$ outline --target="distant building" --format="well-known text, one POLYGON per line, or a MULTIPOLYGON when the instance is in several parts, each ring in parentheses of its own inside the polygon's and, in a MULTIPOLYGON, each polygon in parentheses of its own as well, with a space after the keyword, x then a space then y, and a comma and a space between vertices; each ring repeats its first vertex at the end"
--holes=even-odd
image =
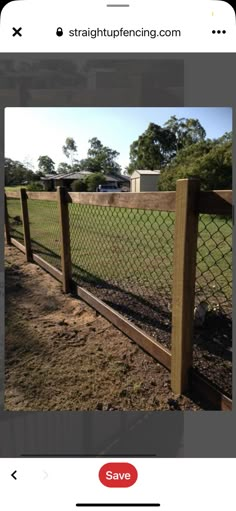
MULTIPOLYGON (((54 175, 47 175, 41 178, 41 181, 45 190, 48 191, 54 191, 59 186, 65 186, 68 190, 72 190, 72 185, 75 181, 83 179, 88 176, 94 174, 89 171, 79 171, 81 172, 70 173, 58 175, 52 174, 54 175)), ((125 191, 130 191, 130 177, 122 175, 117 176, 113 175, 105 175, 106 183, 112 185, 116 185, 120 190, 125 191)))
POLYGON ((158 187, 160 175, 160 170, 135 170, 132 174, 130 178, 131 180, 131 192, 141 192, 158 191, 158 187))

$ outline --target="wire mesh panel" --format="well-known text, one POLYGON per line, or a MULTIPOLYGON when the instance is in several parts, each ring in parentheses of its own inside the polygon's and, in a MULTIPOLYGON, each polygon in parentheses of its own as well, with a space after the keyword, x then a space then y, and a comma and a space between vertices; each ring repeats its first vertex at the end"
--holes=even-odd
POLYGON ((170 310, 172 279, 173 240, 174 222, 174 213, 146 210, 70 204, 69 208, 70 222, 71 248, 73 278, 83 287, 87 289, 146 331, 157 338, 167 346, 170 341, 170 310), (160 329, 162 333, 160 338, 160 329))
POLYGON ((195 325, 194 348, 194 366, 225 392, 231 395, 232 391, 232 218, 201 214, 199 218, 199 227, 197 261, 195 325))
POLYGON ((21 202, 20 199, 11 198, 7 198, 7 207, 9 220, 10 236, 18 241, 22 244, 24 245, 23 223, 22 220, 21 202))
POLYGON ((61 268, 60 243, 60 232, 59 219, 58 206, 57 202, 42 200, 28 199, 28 208, 30 228, 31 244, 33 252, 37 254, 52 265, 59 269, 61 268))

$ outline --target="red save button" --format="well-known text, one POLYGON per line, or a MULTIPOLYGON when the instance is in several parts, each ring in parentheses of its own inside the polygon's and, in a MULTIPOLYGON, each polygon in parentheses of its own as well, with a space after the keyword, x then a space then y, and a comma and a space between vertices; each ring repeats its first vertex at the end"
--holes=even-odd
POLYGON ((99 472, 99 477, 100 481, 104 486, 111 487, 130 487, 136 482, 138 475, 136 468, 131 464, 126 462, 122 463, 116 462, 118 463, 108 463, 102 466, 99 472))

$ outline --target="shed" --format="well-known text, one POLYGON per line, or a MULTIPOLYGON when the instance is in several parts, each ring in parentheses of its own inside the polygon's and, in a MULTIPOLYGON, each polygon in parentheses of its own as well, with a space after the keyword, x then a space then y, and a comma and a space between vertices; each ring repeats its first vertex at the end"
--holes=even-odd
POLYGON ((136 170, 132 173, 131 178, 131 192, 145 192, 158 191, 158 186, 160 175, 160 170, 136 170))

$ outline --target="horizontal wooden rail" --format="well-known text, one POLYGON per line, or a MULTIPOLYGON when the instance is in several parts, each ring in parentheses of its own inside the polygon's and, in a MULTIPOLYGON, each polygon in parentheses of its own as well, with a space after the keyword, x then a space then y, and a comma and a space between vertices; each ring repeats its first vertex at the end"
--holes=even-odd
POLYGON ((20 191, 7 191, 5 192, 7 199, 15 198, 20 199, 20 191))
POLYGON ((59 281, 62 282, 63 278, 62 273, 61 271, 54 267, 39 256, 37 254, 33 254, 33 261, 36 263, 50 274, 59 281))
MULTIPOLYGON (((142 192, 138 193, 126 192, 115 193, 81 192, 67 192, 67 202, 72 203, 96 206, 113 207, 140 209, 144 209, 174 212, 176 208, 176 192, 172 191, 168 192, 142 192)), ((232 216, 232 190, 218 190, 214 191, 199 192, 198 212, 202 213, 232 216)), ((57 192, 32 192, 26 191, 27 199, 36 200, 57 201, 57 192)), ((9 199, 20 198, 20 191, 7 191, 5 196, 9 199)))
MULTIPOLYGON (((62 272, 50 264, 39 256, 33 252, 32 257, 32 261, 36 263, 50 274, 59 281, 62 282, 62 272)), ((25 246, 23 245, 18 241, 14 238, 11 238, 11 244, 18 248, 21 252, 25 253, 26 251, 25 246)))
POLYGON ((76 294, 96 310, 107 319, 120 330, 133 340, 148 353, 160 363, 170 371, 171 365, 171 352, 157 341, 156 341, 150 336, 146 334, 140 329, 127 320, 113 309, 86 290, 80 287, 81 286, 76 286, 76 294))
POLYGON ((73 203, 88 205, 98 206, 127 208, 155 210, 162 211, 175 211, 175 192, 144 192, 136 193, 122 192, 118 193, 96 192, 69 192, 68 195, 73 203))
POLYGON ((25 254, 26 251, 24 245, 22 244, 14 238, 11 237, 11 244, 15 246, 17 248, 22 252, 25 254))
POLYGON ((40 200, 53 201, 57 201, 57 192, 31 192, 27 191, 27 195, 28 199, 35 200, 40 200))
POLYGON ((232 190, 225 190, 221 191, 217 190, 215 191, 211 191, 201 192, 200 194, 198 207, 199 213, 206 213, 210 214, 223 215, 232 216, 232 190))
POLYGON ((224 411, 232 411, 232 400, 221 392, 220 390, 216 388, 207 380, 193 369, 192 369, 190 374, 191 388, 196 394, 197 396, 201 397, 204 401, 209 403, 214 409, 224 411))

